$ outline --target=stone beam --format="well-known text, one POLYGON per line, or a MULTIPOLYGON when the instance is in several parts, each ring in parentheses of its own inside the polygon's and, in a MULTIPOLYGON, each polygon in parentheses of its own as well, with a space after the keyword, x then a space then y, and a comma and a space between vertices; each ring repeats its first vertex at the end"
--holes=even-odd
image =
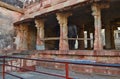
POLYGON ((0 6, 6 8, 10 10, 12 10, 23 14, 24 13, 23 9, 17 8, 13 6, 8 4, 1 1, 0 2, 0 6))

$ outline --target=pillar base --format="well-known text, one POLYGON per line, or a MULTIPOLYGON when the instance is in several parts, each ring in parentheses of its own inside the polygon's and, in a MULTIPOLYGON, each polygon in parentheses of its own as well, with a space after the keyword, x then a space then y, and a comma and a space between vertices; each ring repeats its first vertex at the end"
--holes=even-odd
POLYGON ((45 45, 36 45, 36 50, 45 50, 45 45))

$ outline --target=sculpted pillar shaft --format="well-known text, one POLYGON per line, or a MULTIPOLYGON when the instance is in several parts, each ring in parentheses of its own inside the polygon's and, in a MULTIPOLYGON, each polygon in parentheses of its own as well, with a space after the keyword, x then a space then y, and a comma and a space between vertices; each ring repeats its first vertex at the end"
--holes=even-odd
POLYGON ((15 38, 16 49, 19 50, 27 50, 28 48, 27 42, 28 32, 28 25, 26 24, 21 24, 15 28, 18 28, 16 29, 17 35, 15 38))
POLYGON ((35 22, 37 29, 37 41, 36 45, 37 43, 36 48, 38 50, 45 50, 45 44, 43 38, 44 40, 44 22, 46 22, 42 19, 36 19, 35 22))
POLYGON ((92 11, 93 11, 92 15, 94 16, 94 20, 95 34, 94 46, 94 50, 102 50, 103 48, 102 42, 101 31, 102 24, 101 21, 101 8, 98 4, 94 3, 92 6, 92 11))
POLYGON ((105 48, 107 49, 111 49, 111 32, 110 34, 111 30, 109 23, 107 23, 105 27, 105 45, 106 43, 105 48))
POLYGON ((67 37, 68 33, 68 24, 67 26, 68 22, 68 17, 72 14, 68 13, 57 13, 56 16, 57 14, 57 19, 60 25, 60 39, 59 46, 59 50, 69 50, 68 39, 67 41, 68 35, 67 37))

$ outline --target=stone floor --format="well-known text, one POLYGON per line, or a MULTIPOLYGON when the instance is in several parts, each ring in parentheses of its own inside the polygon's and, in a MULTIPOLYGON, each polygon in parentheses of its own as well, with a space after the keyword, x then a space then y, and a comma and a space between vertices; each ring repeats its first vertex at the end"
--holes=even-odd
MULTIPOLYGON (((61 78, 47 75, 35 73, 33 72, 11 72, 11 74, 13 74, 17 75, 21 77, 23 77, 23 79, 63 79, 65 78, 61 78)), ((120 76, 112 76, 104 75, 90 74, 79 74, 81 73, 77 74, 79 73, 70 72, 70 76, 75 79, 120 79, 120 76)), ((38 70, 41 71, 52 73, 64 75, 65 73, 65 71, 60 70, 46 69, 48 68, 39 67, 38 70)), ((5 79, 18 79, 20 78, 16 78, 9 75, 8 76, 7 74, 5 79)), ((2 79, 1 75, 0 78, 1 79, 2 79)))

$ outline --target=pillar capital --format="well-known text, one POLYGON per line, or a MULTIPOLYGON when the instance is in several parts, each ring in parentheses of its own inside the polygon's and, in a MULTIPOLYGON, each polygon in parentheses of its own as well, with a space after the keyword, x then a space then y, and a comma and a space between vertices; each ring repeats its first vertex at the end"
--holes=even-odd
POLYGON ((68 17, 72 15, 72 13, 56 13, 58 22, 59 22, 60 26, 66 26, 67 25, 68 17))
POLYGON ((36 27, 41 28, 39 27, 44 27, 45 19, 36 19, 35 21, 36 27))
POLYGON ((72 15, 72 13, 56 13, 57 17, 57 19, 65 17, 63 18, 66 18, 72 15))
POLYGON ((100 10, 104 8, 109 8, 111 6, 107 3, 100 3, 102 4, 97 3, 93 3, 92 7, 91 7, 93 12, 92 15, 95 16, 99 16, 100 14, 100 10))
POLYGON ((20 29, 19 27, 20 31, 27 31, 27 29, 29 25, 28 23, 24 23, 19 25, 20 29))
POLYGON ((95 3, 94 3, 91 8, 92 10, 92 15, 95 16, 100 16, 100 12, 101 8, 99 4, 95 3))

